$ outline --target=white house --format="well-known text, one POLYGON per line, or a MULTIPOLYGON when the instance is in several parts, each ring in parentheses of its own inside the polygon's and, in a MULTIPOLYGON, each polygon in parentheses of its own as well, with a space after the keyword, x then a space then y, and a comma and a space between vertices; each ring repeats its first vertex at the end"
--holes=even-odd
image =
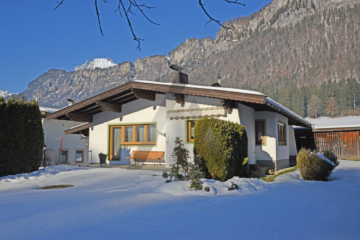
POLYGON ((50 159, 50 164, 53 165, 58 164, 81 165, 88 165, 88 137, 80 134, 76 135, 66 135, 65 130, 72 128, 80 124, 77 122, 62 120, 52 119, 54 120, 49 120, 45 117, 59 110, 54 108, 40 107, 40 111, 42 115, 42 122, 44 133, 44 137, 46 148, 46 157, 50 159), (62 150, 60 153, 60 145, 62 141, 62 150))
POLYGON ((263 94, 258 92, 239 89, 208 86, 202 86, 180 83, 165 83, 135 80, 112 89, 57 111, 49 115, 47 119, 70 120, 90 123, 86 126, 80 126, 72 132, 89 128, 89 149, 92 153, 92 163, 99 163, 99 153, 108 154, 107 159, 108 164, 130 164, 129 156, 135 151, 164 151, 164 161, 167 167, 173 163, 172 153, 175 138, 180 137, 185 143, 186 148, 190 151, 192 158, 193 146, 193 129, 197 119, 204 117, 213 117, 241 124, 246 128, 248 139, 248 151, 249 163, 253 165, 257 164, 279 169, 289 166, 290 156, 297 156, 293 125, 310 127, 310 123, 263 94))

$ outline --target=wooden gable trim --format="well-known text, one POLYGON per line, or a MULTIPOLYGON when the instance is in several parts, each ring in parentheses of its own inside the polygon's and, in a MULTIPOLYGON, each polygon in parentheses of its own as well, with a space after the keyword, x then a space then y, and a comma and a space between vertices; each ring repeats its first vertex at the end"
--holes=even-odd
POLYGON ((92 122, 92 115, 83 114, 75 113, 69 113, 65 115, 70 118, 74 121, 83 122, 92 122))
POLYGON ((85 130, 90 128, 90 124, 88 122, 87 124, 81 125, 77 127, 72 128, 64 131, 65 135, 73 134, 74 133, 85 130))
POLYGON ((107 111, 121 113, 122 107, 121 105, 105 102, 101 101, 98 101, 97 100, 96 105, 100 107, 101 111, 107 111))
POLYGON ((148 91, 140 89, 132 89, 132 92, 134 92, 134 94, 137 98, 141 99, 145 99, 151 101, 155 101, 156 97, 156 93, 151 91, 148 91))

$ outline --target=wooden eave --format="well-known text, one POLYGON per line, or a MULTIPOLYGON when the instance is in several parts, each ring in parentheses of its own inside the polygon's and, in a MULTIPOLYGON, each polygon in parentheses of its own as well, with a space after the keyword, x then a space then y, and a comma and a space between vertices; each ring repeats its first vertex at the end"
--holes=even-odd
POLYGON ((137 90, 143 90, 156 93, 164 94, 169 93, 189 95, 207 97, 237 101, 264 104, 265 95, 259 95, 235 92, 231 92, 214 89, 193 88, 188 85, 185 87, 177 85, 166 85, 138 82, 129 82, 122 85, 89 98, 82 101, 66 107, 48 115, 46 119, 71 120, 68 114, 72 113, 88 115, 94 115, 102 112, 101 107, 96 104, 100 101, 115 104, 122 105, 140 98, 137 90))
POLYGON ((231 101, 238 102, 252 108, 256 111, 265 111, 276 112, 285 116, 289 119, 289 124, 292 125, 305 126, 304 123, 280 110, 267 105, 265 100, 266 96, 248 93, 222 90, 214 87, 214 89, 206 88, 193 87, 190 85, 181 86, 181 84, 176 84, 172 85, 168 84, 158 84, 132 81, 79 102, 48 115, 46 119, 72 120, 69 116, 71 113, 88 115, 92 116, 99 113, 103 112, 102 108, 96 103, 100 101, 106 103, 122 105, 140 98, 148 99, 152 99, 151 94, 159 93, 162 94, 170 93, 180 95, 190 95, 204 97, 216 98, 228 103, 231 105, 231 101), (150 92, 147 97, 146 91, 150 92))
POLYGON ((65 135, 74 134, 82 134, 86 136, 89 136, 89 133, 88 135, 90 124, 88 123, 86 124, 85 124, 69 129, 64 131, 65 133, 65 135))

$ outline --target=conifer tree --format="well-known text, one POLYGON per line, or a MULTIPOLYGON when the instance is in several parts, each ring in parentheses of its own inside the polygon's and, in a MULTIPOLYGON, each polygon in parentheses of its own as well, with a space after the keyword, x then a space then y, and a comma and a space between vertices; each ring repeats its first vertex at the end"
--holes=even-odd
POLYGON ((321 101, 318 96, 314 95, 312 95, 310 100, 309 103, 308 108, 308 112, 309 116, 317 118, 321 110, 321 101))
POLYGON ((331 115, 331 117, 335 117, 333 116, 339 113, 339 111, 338 105, 334 97, 330 97, 328 101, 328 105, 326 111, 328 115, 331 115))

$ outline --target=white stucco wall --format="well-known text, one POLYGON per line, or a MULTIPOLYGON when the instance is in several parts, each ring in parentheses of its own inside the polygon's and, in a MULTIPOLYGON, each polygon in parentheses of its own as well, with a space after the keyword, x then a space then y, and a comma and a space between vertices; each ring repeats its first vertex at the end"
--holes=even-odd
POLYGON ((238 103, 237 105, 239 118, 240 118, 240 124, 242 124, 245 128, 247 133, 248 141, 248 152, 249 164, 256 164, 256 160, 255 135, 255 111, 254 109, 238 103))
MULTIPOLYGON (((175 148, 174 142, 176 137, 180 137, 185 143, 185 146, 190 153, 191 161, 192 163, 193 159, 193 143, 186 142, 186 133, 187 129, 186 124, 187 118, 174 119, 170 119, 169 114, 167 114, 167 148, 166 152, 167 166, 173 164, 174 160, 172 157, 172 153, 174 146, 175 148)), ((172 110, 195 109, 213 107, 223 107, 219 99, 202 97, 192 96, 185 95, 185 104, 182 105, 177 103, 173 98, 171 94, 167 94, 166 105, 167 112, 172 110)), ((217 117, 218 119, 223 120, 230 121, 236 123, 240 123, 239 112, 237 108, 234 108, 231 113, 225 113, 224 109, 224 116, 217 117)), ((190 118, 193 119, 198 119, 196 118, 190 118)))
POLYGON ((277 160, 289 159, 289 128, 288 119, 284 116, 277 113, 275 115, 276 120, 274 129, 275 128, 276 129, 275 134, 276 132, 276 139, 278 139, 278 123, 279 121, 285 123, 286 125, 286 137, 287 135, 286 145, 278 145, 280 144, 276 143, 277 148, 276 153, 277 151, 277 160))
POLYGON ((263 145, 256 145, 256 160, 270 160, 272 161, 277 159, 277 152, 276 154, 277 149, 276 144, 277 146, 277 122, 275 118, 276 113, 272 112, 262 111, 258 111, 260 112, 255 112, 255 120, 264 120, 266 121, 265 132, 265 144, 263 145))
POLYGON ((156 96, 156 101, 150 101, 141 99, 122 105, 122 113, 108 112, 103 112, 93 116, 93 121, 90 125, 89 134, 90 139, 89 148, 92 152, 92 157, 93 163, 99 163, 99 153, 108 154, 109 148, 109 129, 110 125, 123 125, 130 124, 153 123, 157 124, 157 145, 125 145, 121 152, 121 161, 108 161, 108 163, 115 164, 129 164, 130 160, 125 157, 129 157, 134 150, 149 151, 165 151, 166 147, 166 139, 163 135, 166 131, 166 119, 165 96, 166 95, 158 94, 156 96))
POLYGON ((68 164, 73 165, 88 165, 88 145, 87 147, 88 138, 81 138, 81 134, 75 134, 65 135, 64 131, 81 124, 82 123, 77 122, 61 120, 52 120, 42 119, 44 134, 45 143, 47 147, 46 155, 51 157, 53 165, 55 163, 55 159, 59 159, 60 141, 61 136, 63 144, 62 149, 68 151, 68 164), (84 162, 76 162, 75 160, 76 150, 83 150, 84 162))
POLYGON ((289 155, 292 156, 297 156, 297 148, 295 138, 295 134, 293 126, 290 125, 288 129, 289 129, 289 155))

